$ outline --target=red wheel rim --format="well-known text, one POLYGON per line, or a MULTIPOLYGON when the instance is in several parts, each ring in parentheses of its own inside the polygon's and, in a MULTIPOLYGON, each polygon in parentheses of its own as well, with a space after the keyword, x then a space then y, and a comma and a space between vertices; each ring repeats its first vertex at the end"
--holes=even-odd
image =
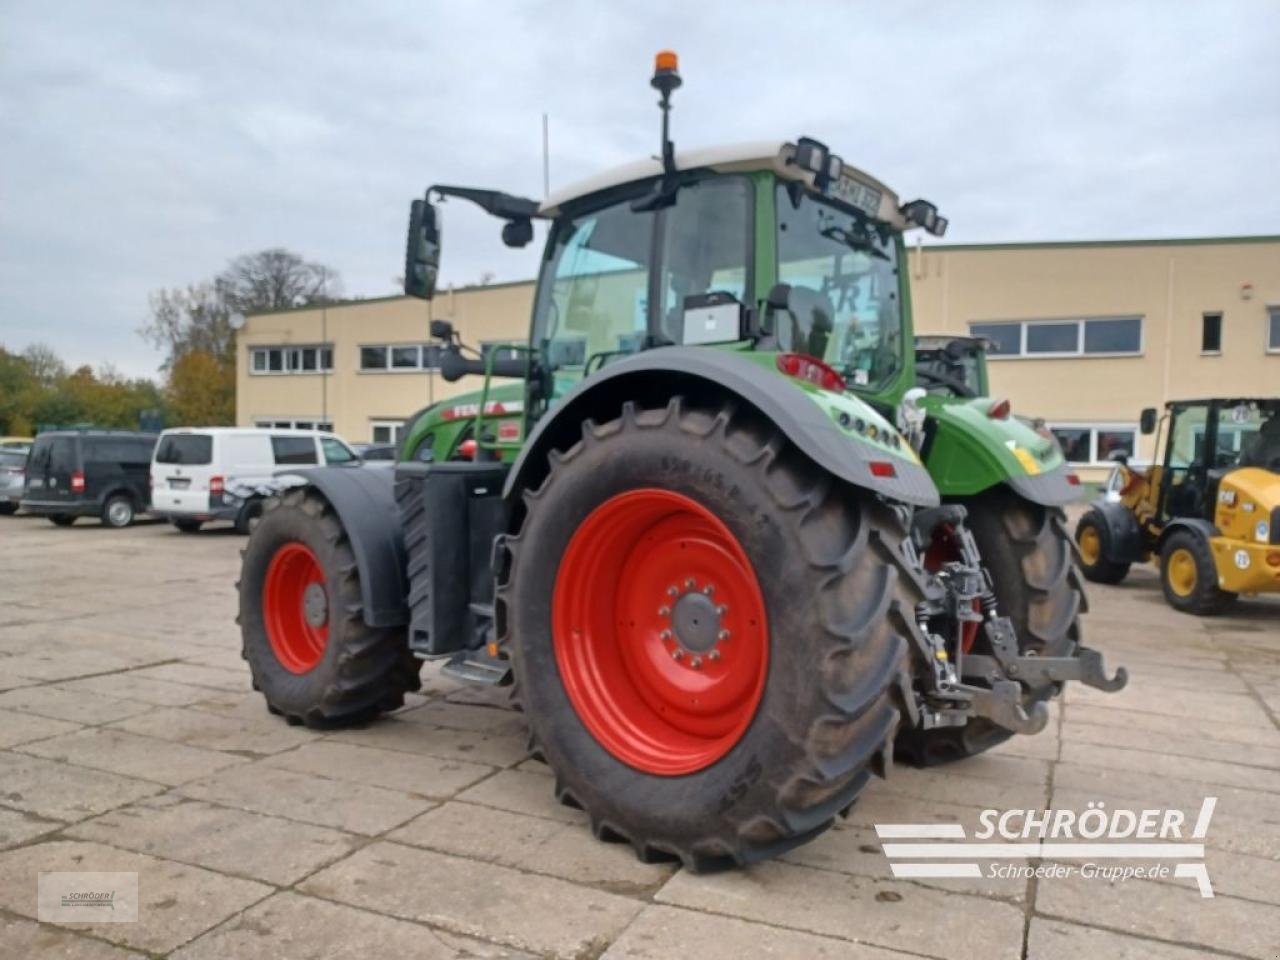
POLYGON ((328 605, 323 570, 313 551, 302 543, 291 542, 283 545, 273 556, 266 574, 263 596, 263 615, 269 641, 276 658, 285 669, 296 674, 303 674, 314 668, 323 657, 328 639, 328 605))
POLYGON ((646 773, 675 776, 700 770, 719 760, 737 743, 754 717, 762 695, 768 668, 768 629, 763 598, 751 564, 737 539, 712 512, 688 497, 661 489, 642 488, 615 496, 594 510, 572 537, 555 578, 552 621, 555 656, 566 691, 580 719, 601 745, 619 760, 646 773))

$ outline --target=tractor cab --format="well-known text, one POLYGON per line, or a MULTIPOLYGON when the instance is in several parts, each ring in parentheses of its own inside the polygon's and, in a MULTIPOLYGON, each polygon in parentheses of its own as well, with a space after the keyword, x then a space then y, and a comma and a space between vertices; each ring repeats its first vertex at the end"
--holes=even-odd
POLYGON ((969 398, 989 395, 986 356, 991 341, 983 337, 917 334, 914 341, 916 383, 929 393, 944 396, 969 398))
POLYGON ((1141 412, 1142 433, 1155 435, 1159 461, 1143 471, 1130 467, 1127 456, 1121 454, 1108 486, 1112 492, 1108 501, 1093 505, 1076 530, 1086 576, 1098 582, 1119 582, 1132 563, 1158 557, 1166 596, 1174 607, 1196 613, 1219 612, 1240 593, 1280 592, 1280 398, 1217 398, 1167 403, 1163 418, 1154 407, 1141 412))

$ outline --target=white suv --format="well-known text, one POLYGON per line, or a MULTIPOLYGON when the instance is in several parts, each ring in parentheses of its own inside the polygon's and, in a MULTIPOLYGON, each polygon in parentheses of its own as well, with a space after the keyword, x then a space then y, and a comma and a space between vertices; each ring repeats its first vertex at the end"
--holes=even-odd
POLYGON ((309 430, 245 428, 176 428, 163 431, 156 446, 150 469, 152 512, 166 518, 184 532, 194 532, 209 520, 231 520, 242 534, 249 532, 260 514, 264 499, 301 479, 290 475, 290 469, 324 465, 360 466, 363 460, 344 441, 330 433, 309 430))

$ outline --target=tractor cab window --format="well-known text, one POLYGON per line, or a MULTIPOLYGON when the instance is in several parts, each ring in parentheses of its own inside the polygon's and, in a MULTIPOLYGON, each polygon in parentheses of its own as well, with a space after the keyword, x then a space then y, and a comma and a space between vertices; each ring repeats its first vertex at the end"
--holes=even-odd
POLYGON ((749 253, 751 249, 750 208, 752 189, 747 177, 721 177, 691 183, 680 189, 674 206, 665 211, 662 230, 661 273, 662 308, 658 323, 663 337, 674 344, 735 340, 739 337, 736 318, 722 331, 712 331, 709 338, 700 331, 686 333, 686 312, 705 300, 704 295, 726 294, 742 303, 747 299, 749 253))
POLYGON ((852 387, 880 385, 899 371, 904 351, 896 246, 892 235, 871 219, 779 184, 776 191, 778 231, 778 281, 805 290, 807 297, 818 300, 815 309, 804 314, 826 318, 830 329, 804 330, 794 318, 783 317, 776 331, 779 347, 817 355, 843 374, 852 387))
POLYGON ((647 328, 647 297, 654 214, 632 212, 629 201, 558 223, 541 270, 534 336, 551 370, 578 371, 642 349, 647 328))

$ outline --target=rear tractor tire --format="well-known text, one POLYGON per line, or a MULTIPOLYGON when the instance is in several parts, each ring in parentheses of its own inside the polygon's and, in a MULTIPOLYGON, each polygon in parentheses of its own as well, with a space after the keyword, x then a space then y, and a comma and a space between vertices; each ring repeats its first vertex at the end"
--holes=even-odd
POLYGON ((889 762, 910 666, 908 649, 922 586, 903 559, 904 519, 890 507, 828 475, 798 453, 770 424, 731 409, 691 409, 676 399, 663 409, 624 408, 619 419, 600 425, 586 421, 580 443, 552 457, 550 474, 538 490, 526 494, 524 524, 508 542, 508 564, 498 589, 498 622, 504 648, 513 660, 517 696, 530 728, 532 750, 551 765, 559 800, 585 810, 597 838, 630 843, 642 861, 677 859, 696 871, 749 863, 779 854, 823 832, 889 762))
POLYGON ((267 502, 264 514, 244 550, 239 588, 243 655, 250 665, 254 687, 262 692, 271 712, 283 715, 289 723, 325 729, 360 722, 403 705, 405 693, 420 689, 419 661, 411 655, 402 630, 370 628, 362 619, 360 575, 343 524, 327 501, 311 489, 296 489, 267 502))
POLYGON ((1114 585, 1124 581, 1130 569, 1130 563, 1121 563, 1110 560, 1107 556, 1111 546, 1109 532, 1104 520, 1095 511, 1091 510, 1082 516, 1076 527, 1075 538, 1079 553, 1079 564, 1084 577, 1091 582, 1114 585))
MULTIPOLYGON (((1080 642, 1081 632, 1078 616, 1088 608, 1062 510, 1035 504, 1002 487, 963 501, 968 511, 967 523, 992 580, 1000 614, 1009 617, 1017 635, 1021 652, 1056 657, 1071 656, 1080 642)), ((974 718, 962 727, 904 730, 897 742, 898 757, 919 766, 929 766, 973 756, 1004 742, 1014 734, 984 718, 974 718)), ((1056 684, 1047 684, 1024 694, 1025 706, 1050 699, 1057 691, 1056 684)))
POLYGON ((1165 597, 1170 606, 1181 612, 1202 616, 1212 616, 1223 612, 1238 599, 1238 594, 1222 590, 1218 585, 1218 574, 1212 552, 1206 540, 1191 530, 1174 530, 1164 542, 1161 549, 1160 578, 1165 597))

